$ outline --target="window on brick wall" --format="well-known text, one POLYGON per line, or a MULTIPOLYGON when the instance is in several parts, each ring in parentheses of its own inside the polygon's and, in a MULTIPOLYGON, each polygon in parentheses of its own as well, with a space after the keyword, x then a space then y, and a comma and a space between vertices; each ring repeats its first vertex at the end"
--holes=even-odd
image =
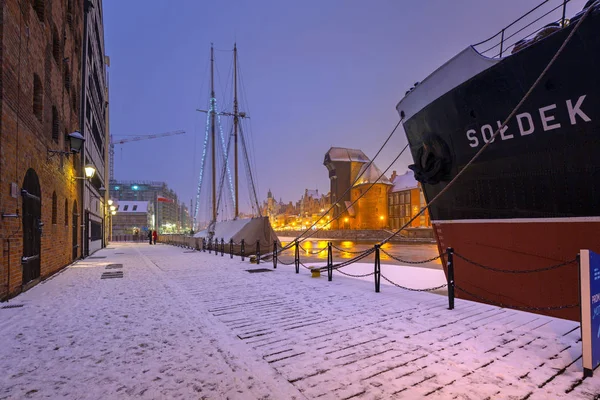
POLYGON ((68 226, 68 199, 65 199, 64 210, 64 222, 65 226, 68 226))
POLYGON ((60 51, 61 47, 60 44, 60 40, 58 32, 58 31, 55 24, 53 27, 52 36, 52 46, 53 56, 57 64, 60 65, 60 51))
POLYGON ((65 64, 64 77, 64 85, 66 90, 69 91, 71 87, 71 74, 68 66, 66 65, 65 64))
POLYGON ((38 120, 42 121, 43 117, 43 92, 41 80, 37 74, 34 74, 34 78, 33 103, 33 112, 35 116, 36 116, 38 120))
POLYGON ((33 5, 33 7, 37 15, 39 20, 44 23, 46 6, 46 1, 44 0, 34 0, 33 5))
POLYGON ((54 142, 58 143, 59 139, 59 120, 57 108, 54 105, 52 108, 52 138, 54 142))
POLYGON ((56 192, 53 192, 52 197, 52 224, 55 225, 57 224, 57 197, 56 192))

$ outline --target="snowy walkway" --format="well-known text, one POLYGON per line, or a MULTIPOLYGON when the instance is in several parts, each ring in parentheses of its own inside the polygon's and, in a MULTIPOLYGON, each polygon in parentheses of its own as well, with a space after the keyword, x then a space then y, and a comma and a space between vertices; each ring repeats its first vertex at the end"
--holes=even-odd
POLYGON ((387 399, 391 398, 426 399, 599 399, 600 376, 582 380, 580 333, 576 323, 458 300, 454 311, 447 310, 447 298, 435 294, 410 292, 382 284, 382 293, 374 293, 373 283, 335 275, 332 283, 325 277, 315 279, 304 269, 296 276, 292 267, 280 265, 276 271, 249 274, 246 269, 273 268, 271 263, 256 265, 238 260, 164 245, 113 244, 8 302, 24 307, 2 309, 7 303, 0 304, 0 399, 45 398, 94 399, 140 398, 145 399, 196 398, 217 399, 387 399), (101 279, 102 273, 123 271, 123 278, 101 279), (108 264, 122 264, 122 268, 106 268, 108 264))

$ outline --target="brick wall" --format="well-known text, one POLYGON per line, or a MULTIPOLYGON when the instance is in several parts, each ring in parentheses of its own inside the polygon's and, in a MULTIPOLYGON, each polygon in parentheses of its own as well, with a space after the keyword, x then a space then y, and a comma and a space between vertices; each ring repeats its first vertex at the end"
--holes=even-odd
POLYGON ((25 174, 31 168, 37 175, 41 190, 41 219, 44 224, 41 242, 41 279, 51 275, 72 262, 73 203, 81 205, 79 181, 73 181, 78 165, 77 155, 47 157, 47 149, 64 150, 66 146, 65 135, 79 129, 78 105, 71 101, 74 90, 78 98, 81 85, 81 73, 80 68, 83 15, 82 0, 72 1, 72 25, 67 24, 67 2, 55 0, 40 1, 45 5, 41 20, 34 8, 35 0, 5 0, 0 2, 2 23, 0 27, 1 50, 0 65, 0 213, 19 214, 18 218, 9 217, 0 219, 0 237, 3 249, 0 260, 0 299, 20 293, 22 286, 22 270, 20 259, 23 253, 22 200, 20 196, 12 197, 10 191, 11 183, 15 183, 20 191, 25 174), (41 120, 33 114, 34 74, 40 77, 42 85, 42 116, 41 120), (52 139, 52 110, 54 106, 58 113, 58 142, 52 139), (55 26, 60 45, 58 60, 54 57, 53 33, 55 26), (52 224, 52 199, 55 192, 57 200, 56 224, 52 224), (71 77, 70 89, 65 87, 64 71, 68 67, 71 77), (65 225, 65 201, 67 206, 67 220, 65 225))

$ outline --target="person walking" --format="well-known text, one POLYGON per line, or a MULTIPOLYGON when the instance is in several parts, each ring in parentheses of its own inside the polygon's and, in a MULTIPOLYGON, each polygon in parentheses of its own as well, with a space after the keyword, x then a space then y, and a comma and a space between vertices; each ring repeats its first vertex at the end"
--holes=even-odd
POLYGON ((153 244, 156 244, 157 238, 158 237, 157 232, 155 229, 152 234, 153 242, 153 244))
POLYGON ((149 244, 152 245, 153 237, 153 233, 152 235, 153 231, 151 230, 149 230, 148 235, 149 244))

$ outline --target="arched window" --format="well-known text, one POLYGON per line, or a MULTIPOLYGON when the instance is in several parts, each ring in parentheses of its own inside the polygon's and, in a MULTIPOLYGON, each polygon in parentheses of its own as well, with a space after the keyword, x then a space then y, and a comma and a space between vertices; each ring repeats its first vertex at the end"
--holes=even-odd
POLYGON ((54 105, 52 108, 52 138, 54 142, 58 143, 59 139, 59 120, 57 108, 54 105))
POLYGON ((52 224, 55 225, 57 224, 57 197, 56 192, 53 192, 52 197, 52 224))
POLYGON ((60 52, 61 48, 60 44, 60 40, 59 36, 58 31, 55 25, 53 26, 52 37, 52 44, 53 56, 57 64, 60 66, 60 52))
POLYGON ((44 0, 34 0, 33 5, 33 7, 37 15, 40 22, 44 22, 45 17, 46 1, 44 0))
POLYGON ((70 90, 71 86, 71 74, 68 65, 65 65, 64 74, 64 84, 65 88, 67 91, 70 90))
POLYGON ((43 121, 43 93, 42 84, 40 78, 37 74, 34 74, 33 91, 33 112, 39 121, 43 121))
POLYGON ((69 222, 68 215, 68 201, 69 200, 65 199, 64 208, 64 222, 65 226, 68 226, 68 220, 69 222))

